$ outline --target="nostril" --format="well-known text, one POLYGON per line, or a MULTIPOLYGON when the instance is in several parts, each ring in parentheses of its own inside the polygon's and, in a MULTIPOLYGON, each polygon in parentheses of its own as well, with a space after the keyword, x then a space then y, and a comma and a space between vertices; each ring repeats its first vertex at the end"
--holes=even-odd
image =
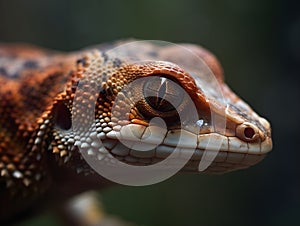
POLYGON ((53 108, 53 113, 54 119, 53 117, 54 123, 54 125, 59 128, 64 130, 68 130, 70 129, 72 125, 71 118, 71 113, 69 109, 65 104, 60 102, 53 108))
POLYGON ((245 141, 255 141, 259 136, 259 132, 257 128, 253 125, 249 123, 244 123, 242 124, 237 126, 236 131, 236 135, 241 139, 245 141))
POLYGON ((255 134, 255 132, 253 128, 249 127, 244 129, 244 134, 246 138, 251 139, 252 139, 255 134))

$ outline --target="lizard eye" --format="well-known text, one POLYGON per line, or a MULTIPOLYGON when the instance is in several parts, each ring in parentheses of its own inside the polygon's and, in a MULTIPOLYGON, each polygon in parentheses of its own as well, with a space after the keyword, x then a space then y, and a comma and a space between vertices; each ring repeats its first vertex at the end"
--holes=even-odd
POLYGON ((179 89, 178 85, 173 81, 167 78, 163 77, 158 77, 156 76, 146 82, 145 83, 143 89, 143 93, 146 103, 153 109, 160 112, 169 112, 175 110, 180 106, 183 101, 184 95, 182 89, 179 89))

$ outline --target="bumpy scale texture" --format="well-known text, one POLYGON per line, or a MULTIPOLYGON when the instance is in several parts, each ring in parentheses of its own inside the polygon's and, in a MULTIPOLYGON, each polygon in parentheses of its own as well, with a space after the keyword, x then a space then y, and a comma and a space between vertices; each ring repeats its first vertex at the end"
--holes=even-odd
POLYGON ((69 180, 73 181, 70 187, 78 180, 86 180, 83 188, 70 193, 71 195, 100 185, 87 179, 94 172, 81 155, 83 151, 98 159, 100 164, 115 158, 128 164, 137 165, 149 165, 160 161, 168 156, 177 145, 181 146, 183 151, 194 147, 195 153, 183 170, 196 172, 205 149, 208 149, 207 155, 216 151, 214 146, 208 146, 208 140, 221 141, 219 153, 205 172, 220 173, 248 167, 259 162, 272 147, 269 123, 258 115, 226 86, 223 79, 221 66, 213 55, 199 46, 187 44, 182 45, 193 57, 188 55, 175 46, 163 46, 148 42, 136 43, 135 49, 125 47, 115 54, 109 52, 112 48, 124 43, 118 42, 67 54, 23 45, 0 45, 0 197, 1 201, 0 218, 5 219, 25 209, 46 194, 58 192, 56 188, 60 186, 57 178, 67 186, 69 180), (126 147, 117 138, 134 140, 127 132, 129 128, 137 137, 150 136, 150 139, 160 139, 158 146, 147 152, 126 147), (192 73, 203 70, 196 67, 199 59, 207 65, 210 72, 214 74, 214 83, 204 72, 196 78, 192 73), (162 130, 150 124, 150 120, 155 117, 163 118, 168 129, 162 130), (136 79, 157 76, 159 80, 144 81, 129 90, 123 90, 136 79), (198 114, 195 121, 191 122, 193 116, 189 116, 189 97, 196 107, 198 114), (212 119, 225 118, 225 127, 223 131, 212 119), (179 128, 187 142, 176 144, 179 128), (185 128, 178 120, 178 113, 185 113, 185 128), (216 92, 216 86, 220 87, 224 100, 221 100, 216 92), (170 105, 162 96, 174 100, 176 106, 170 105), (82 137, 74 132, 74 128, 84 133, 82 137), (109 156, 100 150, 104 147, 110 152, 109 156), (186 92, 177 91, 176 84, 186 92), (95 138, 101 139, 102 143, 95 142, 95 138), (133 96, 140 101, 133 101, 133 96), (94 153, 96 148, 100 153, 94 153), (73 124, 74 117, 77 123, 73 124))

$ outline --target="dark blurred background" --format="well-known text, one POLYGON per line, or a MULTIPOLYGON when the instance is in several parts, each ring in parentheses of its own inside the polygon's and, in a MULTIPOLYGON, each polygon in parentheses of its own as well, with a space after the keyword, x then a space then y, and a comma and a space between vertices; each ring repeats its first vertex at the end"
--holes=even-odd
MULTIPOLYGON (((182 225, 196 226, 205 225, 300 225, 300 141, 299 137, 300 115, 299 101, 300 97, 299 85, 300 45, 300 15, 296 1, 252 0, 225 0, 221 1, 177 0, 170 1, 162 0, 141 1, 137 0, 88 1, 76 0, 71 1, 53 0, 14 0, 10 1, 0 0, 0 42, 27 42, 64 51, 76 50, 91 45, 123 38, 153 39, 174 42, 189 42, 202 45, 214 52, 223 64, 227 83, 259 113, 271 121, 273 130, 274 149, 264 161, 252 168, 219 176, 195 175, 179 175, 159 184, 146 187, 132 187, 118 186, 102 192, 102 199, 107 211, 139 225, 151 226, 182 225)), ((59 221, 50 212, 19 225, 60 225, 59 221)))

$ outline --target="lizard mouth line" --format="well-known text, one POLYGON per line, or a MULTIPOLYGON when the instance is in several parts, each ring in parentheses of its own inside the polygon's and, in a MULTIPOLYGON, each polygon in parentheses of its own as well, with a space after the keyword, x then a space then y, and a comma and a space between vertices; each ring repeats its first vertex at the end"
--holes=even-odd
POLYGON ((246 168, 261 161, 272 148, 272 141, 268 136, 264 141, 256 143, 246 142, 241 140, 236 137, 229 137, 216 133, 201 134, 197 135, 187 130, 176 130, 162 131, 161 128, 154 126, 145 127, 143 132, 137 130, 142 125, 131 125, 126 129, 118 131, 112 130, 106 134, 106 138, 102 141, 105 148, 118 160, 131 165, 149 165, 157 163, 165 159, 170 157, 173 152, 177 149, 179 153, 170 158, 187 159, 188 160, 182 171, 189 171, 193 172, 198 171, 199 163, 203 161, 208 163, 208 172, 216 173, 225 172, 238 169, 246 168), (153 132, 146 136, 149 131, 153 132))
POLYGON ((271 138, 267 137, 265 140, 254 143, 243 141, 233 136, 225 136, 218 133, 201 134, 197 135, 186 130, 177 130, 163 131, 158 127, 153 126, 147 127, 143 133, 137 132, 134 130, 136 125, 130 125, 129 129, 118 131, 111 131, 105 135, 107 139, 114 140, 118 140, 125 146, 133 150, 138 153, 149 153, 151 150, 158 149, 157 152, 178 148, 190 150, 201 150, 218 151, 235 153, 259 155, 268 153, 272 147, 272 143, 271 138), (150 131, 150 135, 146 133, 150 131), (131 132, 128 132, 130 128, 131 132))
MULTIPOLYGON (((181 171, 194 172, 199 171, 199 163, 203 161, 208 163, 209 167, 207 172, 216 173, 221 173, 237 169, 247 168, 261 161, 265 157, 266 153, 258 153, 254 154, 249 152, 233 152, 226 150, 216 150, 186 147, 178 147, 179 150, 177 155, 170 157, 177 147, 173 146, 162 144, 153 149, 145 151, 140 151, 140 145, 151 145, 138 142, 128 141, 127 146, 114 139, 107 139, 102 143, 114 157, 120 161, 132 165, 137 165, 144 166, 157 163, 167 158, 180 159, 184 159, 188 158, 188 161, 181 171)), ((170 165, 167 167, 175 167, 170 165)))

